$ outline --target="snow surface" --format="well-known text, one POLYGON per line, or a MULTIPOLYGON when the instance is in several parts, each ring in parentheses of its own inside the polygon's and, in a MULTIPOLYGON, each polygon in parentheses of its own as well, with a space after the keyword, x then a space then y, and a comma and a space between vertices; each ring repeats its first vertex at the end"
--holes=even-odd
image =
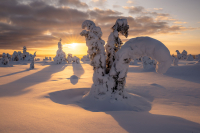
POLYGON ((93 72, 92 66, 81 62, 81 64, 58 64, 39 62, 35 62, 35 69, 29 70, 30 61, 27 65, 13 64, 13 67, 0 67, 0 132, 4 133, 15 132, 66 132, 79 133, 83 132, 100 133, 105 132, 114 133, 118 132, 123 133, 129 132, 134 133, 200 133, 200 116, 199 112, 200 108, 200 64, 195 64, 199 61, 184 61, 180 60, 177 66, 171 66, 166 73, 162 75, 155 72, 155 70, 145 71, 138 65, 130 65, 128 70, 125 89, 128 94, 133 96, 128 105, 120 104, 110 101, 91 100, 90 98, 82 100, 82 98, 90 89, 93 82, 92 80, 93 72), (69 80, 79 80, 75 85, 69 80))

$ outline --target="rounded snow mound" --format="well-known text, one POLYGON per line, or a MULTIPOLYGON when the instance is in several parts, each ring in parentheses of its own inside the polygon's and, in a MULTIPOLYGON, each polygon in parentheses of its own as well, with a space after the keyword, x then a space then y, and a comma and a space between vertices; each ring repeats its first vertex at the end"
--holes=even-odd
POLYGON ((50 98, 53 102, 61 104, 70 105, 68 104, 76 105, 90 111, 97 112, 117 111, 135 111, 137 112, 148 111, 151 109, 151 105, 149 101, 142 97, 131 93, 128 93, 126 94, 128 98, 116 101, 118 100, 111 100, 109 96, 106 98, 102 100, 97 99, 92 96, 93 95, 88 95, 88 92, 91 90, 88 88, 79 88, 75 89, 71 89, 54 92, 50 93, 48 97, 47 95, 47 98, 50 98))

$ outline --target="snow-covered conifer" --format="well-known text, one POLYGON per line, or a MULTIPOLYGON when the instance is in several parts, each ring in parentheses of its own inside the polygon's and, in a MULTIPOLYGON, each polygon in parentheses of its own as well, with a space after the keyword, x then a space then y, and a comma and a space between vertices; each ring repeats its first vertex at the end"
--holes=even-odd
POLYGON ((193 61, 194 59, 194 58, 190 53, 187 57, 187 61, 193 61))
POLYGON ((107 58, 106 59, 106 73, 109 73, 110 70, 114 61, 115 61, 115 53, 120 49, 122 44, 123 44, 120 38, 119 37, 119 33, 120 33, 126 37, 128 37, 128 33, 129 25, 127 24, 127 20, 125 19, 117 19, 115 24, 112 28, 113 31, 110 34, 108 38, 107 44, 105 45, 106 49, 107 58))
MULTIPOLYGON (((58 43, 58 49, 55 57, 54 58, 54 62, 57 64, 65 63, 66 61, 66 55, 64 51, 63 52, 62 47, 61 40, 62 42, 61 38, 60 41, 58 43)), ((48 60, 48 57, 47 58, 48 60)))
POLYGON ((31 58, 30 69, 34 69, 34 59, 36 55, 36 51, 32 57, 31 55, 31 58))
POLYGON ((196 61, 200 60, 200 54, 196 55, 195 54, 195 59, 196 61))
POLYGON ((182 55, 182 59, 185 60, 187 59, 187 51, 183 50, 182 55))
POLYGON ((182 58, 182 54, 180 54, 179 50, 176 50, 177 54, 177 58, 180 60, 182 58))
POLYGON ((88 49, 87 53, 89 54, 90 59, 90 63, 93 67, 94 72, 93 77, 93 81, 94 83, 90 92, 92 95, 93 93, 96 98, 100 98, 106 94, 107 90, 106 83, 104 82, 105 70, 106 65, 105 62, 106 61, 104 45, 106 43, 101 39, 102 35, 101 28, 96 26, 94 22, 89 20, 85 20, 82 24, 82 29, 88 28, 86 29, 88 30, 83 30, 80 34, 81 36, 85 36, 86 42, 87 47, 88 45, 88 49))
POLYGON ((81 61, 90 61, 89 54, 85 55, 81 58, 81 61))
POLYGON ((73 59, 72 61, 72 54, 68 54, 68 57, 66 59, 67 63, 72 63, 73 59))
POLYGON ((1 65, 8 65, 9 63, 9 58, 8 60, 7 54, 4 53, 2 54, 1 65))
POLYGON ((174 66, 178 66, 178 60, 179 62, 178 58, 174 57, 173 60, 173 64, 174 66))

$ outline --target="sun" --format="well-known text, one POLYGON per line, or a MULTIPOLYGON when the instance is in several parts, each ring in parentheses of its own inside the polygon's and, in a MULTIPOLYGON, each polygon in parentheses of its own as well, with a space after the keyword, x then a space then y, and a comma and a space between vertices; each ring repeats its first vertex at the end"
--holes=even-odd
POLYGON ((66 48, 75 49, 77 47, 78 43, 72 43, 70 44, 64 44, 63 47, 66 48))
POLYGON ((73 43, 68 45, 70 46, 68 47, 72 47, 70 48, 75 49, 77 47, 78 43, 73 43))

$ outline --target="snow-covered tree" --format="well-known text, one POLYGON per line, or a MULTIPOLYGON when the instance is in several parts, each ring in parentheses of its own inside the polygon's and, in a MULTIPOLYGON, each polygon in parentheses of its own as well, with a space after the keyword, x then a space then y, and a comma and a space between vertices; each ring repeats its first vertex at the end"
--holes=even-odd
POLYGON ((36 55, 36 51, 32 57, 30 65, 30 69, 34 69, 34 59, 36 55))
POLYGON ((156 68, 157 73, 165 73, 171 65, 171 60, 172 62, 171 56, 169 51, 165 45, 159 41, 149 37, 139 37, 131 39, 127 42, 121 47, 121 41, 118 36, 118 32, 120 32, 127 37, 128 33, 128 27, 126 20, 119 19, 113 27, 113 31, 109 37, 108 42, 106 46, 108 59, 110 62, 107 66, 110 70, 108 74, 105 73, 106 61, 105 55, 104 42, 101 38, 102 34, 100 27, 97 27, 93 21, 87 20, 83 22, 82 27, 84 29, 87 27, 87 30, 84 30, 80 33, 81 36, 85 36, 86 42, 87 47, 88 45, 88 53, 90 58, 91 64, 93 67, 94 72, 93 77, 93 81, 94 83, 88 95, 92 95, 98 99, 105 98, 105 96, 111 96, 111 99, 117 100, 127 98, 124 92, 124 88, 126 81, 127 73, 129 65, 131 59, 135 59, 136 57, 147 56, 157 61, 156 68), (123 26, 124 24, 124 30, 120 30, 123 26), (111 61, 110 58, 115 59, 111 61), (114 44, 114 50, 112 48, 114 44), (112 61, 112 65, 109 64, 112 61))
POLYGON ((129 25, 127 24, 127 20, 125 19, 117 19, 117 20, 115 24, 112 28, 113 31, 110 34, 108 38, 107 44, 105 45, 107 58, 106 59, 106 73, 109 73, 110 70, 114 61, 115 61, 115 53, 120 49, 122 44, 123 44, 120 38, 119 37, 119 33, 120 33, 126 37, 128 37, 128 33, 129 25))
POLYGON ((182 54, 180 54, 179 50, 176 50, 177 54, 177 58, 180 60, 182 58, 182 54))
POLYGON ((173 64, 174 66, 178 66, 178 62, 179 62, 178 58, 174 57, 173 58, 173 64))
POLYGON ((89 54, 85 55, 81 58, 81 61, 90 61, 89 54))
MULTIPOLYGON (((64 51, 63 52, 62 47, 61 40, 62 42, 61 38, 60 41, 58 43, 58 49, 55 57, 54 58, 54 62, 57 64, 65 63, 66 61, 66 55, 64 51)), ((48 57, 47 58, 48 60, 48 57)))
POLYGON ((72 54, 68 54, 68 57, 66 59, 67 63, 72 63, 73 62, 72 58, 72 54))
POLYGON ((130 63, 130 65, 137 65, 138 63, 138 59, 133 59, 130 63))
POLYGON ((182 60, 186 60, 187 58, 187 51, 183 50, 182 55, 182 60))
POLYGON ((193 61, 194 59, 194 58, 190 53, 187 57, 187 61, 193 61))
POLYGON ((112 66, 109 74, 114 80, 114 87, 113 89, 115 94, 115 98, 121 96, 122 98, 126 98, 126 97, 123 92, 124 92, 124 87, 126 82, 126 78, 130 60, 136 58, 136 57, 145 56, 145 55, 154 59, 157 61, 156 68, 156 72, 161 73, 165 73, 171 65, 172 58, 168 49, 164 44, 157 40, 149 37, 138 37, 136 38, 130 39, 130 40, 126 42, 116 54, 116 58, 112 66))
POLYGON ((4 53, 2 54, 1 65, 8 65, 9 63, 9 58, 8 60, 7 54, 4 53))
POLYGON ((12 61, 19 61, 18 53, 15 51, 14 50, 12 57, 12 61))
POLYGON ((200 60, 200 54, 196 55, 195 54, 195 59, 196 61, 200 60))
POLYGON ((88 30, 83 30, 80 34, 81 36, 85 36, 86 42, 87 47, 88 45, 88 49, 87 53, 89 54, 90 59, 90 63, 93 67, 94 72, 93 77, 93 81, 94 83, 91 89, 90 93, 95 94, 93 95, 97 98, 101 98, 104 97, 107 91, 106 83, 104 82, 105 70, 106 65, 105 62, 106 62, 105 51, 104 47, 105 43, 101 38, 102 36, 101 28, 96 26, 94 22, 89 20, 85 20, 82 24, 82 29, 88 28, 86 29, 88 30))
POLYGON ((80 64, 80 59, 78 57, 74 56, 73 58, 72 56, 72 61, 75 63, 80 64))
POLYGON ((142 59, 142 68, 144 69, 148 69, 152 68, 156 66, 156 61, 151 59, 152 58, 146 57, 148 56, 143 56, 142 59))

